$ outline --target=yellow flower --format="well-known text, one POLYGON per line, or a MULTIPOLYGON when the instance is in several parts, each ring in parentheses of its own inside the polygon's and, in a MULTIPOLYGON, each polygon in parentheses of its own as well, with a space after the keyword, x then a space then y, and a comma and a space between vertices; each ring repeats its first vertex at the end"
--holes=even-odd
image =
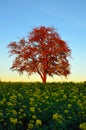
POLYGON ((48 99, 50 97, 46 96, 45 95, 45 99, 48 99))
POLYGON ((64 90, 59 91, 61 92, 62 95, 64 92, 64 90))
POLYGON ((7 101, 5 100, 7 99, 3 98, 3 102, 7 101))
POLYGON ((33 126, 33 124, 29 123, 28 124, 28 128, 32 130, 33 126))
POLYGON ((59 117, 59 115, 60 114, 56 113, 53 115, 53 119, 57 120, 59 117))
POLYGON ((20 122, 18 123, 22 125, 23 124, 22 121, 18 121, 20 122))
POLYGON ((14 115, 18 115, 17 114, 16 110, 12 110, 12 112, 14 115))
POLYGON ((72 104, 68 104, 68 105, 69 110, 72 106, 72 104))
POLYGON ((14 105, 10 102, 8 102, 7 104, 8 106, 12 106, 14 105))
POLYGON ((63 119, 62 115, 61 115, 57 113, 56 112, 53 116, 53 120, 55 120, 60 124, 62 124, 63 119))
POLYGON ((77 99, 77 96, 75 95, 72 97, 75 99, 77 99))
POLYGON ((36 115, 33 115, 32 118, 35 119, 36 119, 36 115))
POLYGON ((70 116, 68 116, 68 119, 71 120, 73 118, 70 116))
POLYGON ((35 108, 34 107, 30 107, 30 111, 33 112, 35 112, 35 108))
POLYGON ((0 112, 0 117, 4 116, 2 115, 4 114, 0 112))
POLYGON ((42 125, 42 121, 39 119, 36 120, 36 125, 42 125))
POLYGON ((26 108, 26 106, 24 105, 22 105, 22 108, 26 108))
POLYGON ((4 105, 4 101, 2 101, 4 100, 0 101, 0 105, 4 105))
POLYGON ((16 95, 12 95, 11 97, 10 95, 10 100, 16 100, 16 95))
POLYGON ((56 101, 58 104, 59 100, 59 99, 57 99, 56 101))
POLYGON ((35 100, 32 98, 28 99, 32 102, 35 100))
POLYGON ((65 95, 63 95, 63 99, 66 100, 67 98, 67 96, 65 95))
POLYGON ((79 101, 78 99, 77 104, 81 109, 83 109, 83 105, 80 99, 79 101))
POLYGON ((14 124, 14 125, 17 124, 18 120, 17 118, 10 118, 10 122, 14 124))
POLYGON ((64 110, 64 113, 68 114, 68 110, 64 110))
POLYGON ((63 119, 62 115, 61 115, 57 113, 56 112, 53 116, 53 119, 57 120, 58 119, 63 119))
POLYGON ((23 112, 24 110, 20 108, 20 110, 18 111, 23 112))
POLYGON ((22 96, 19 92, 17 96, 21 98, 22 96))
POLYGON ((82 100, 78 99, 77 104, 81 103, 81 101, 82 100))
POLYGON ((30 120, 30 123, 34 123, 34 120, 30 120))
POLYGON ((23 113, 23 117, 26 117, 26 113, 23 113))
POLYGON ((86 130, 86 122, 85 122, 83 123, 82 123, 79 125, 80 129, 85 130, 86 130))
POLYGON ((38 111, 41 112, 42 112, 41 108, 39 106, 38 111))

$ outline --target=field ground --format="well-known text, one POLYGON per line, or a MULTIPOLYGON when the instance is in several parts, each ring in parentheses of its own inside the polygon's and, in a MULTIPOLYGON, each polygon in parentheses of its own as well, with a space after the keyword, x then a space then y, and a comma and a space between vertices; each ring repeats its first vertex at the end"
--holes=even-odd
POLYGON ((86 83, 72 83, 74 82, 66 83, 45 83, 47 84, 39 83, 22 83, 0 82, 0 130, 48 130, 86 130, 86 83))

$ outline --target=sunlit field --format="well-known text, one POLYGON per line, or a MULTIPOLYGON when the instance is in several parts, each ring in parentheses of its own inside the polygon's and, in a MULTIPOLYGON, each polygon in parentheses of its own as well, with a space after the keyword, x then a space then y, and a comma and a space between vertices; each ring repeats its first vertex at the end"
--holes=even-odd
POLYGON ((73 82, 67 83, 45 83, 47 84, 39 83, 15 83, 7 82, 9 83, 1 82, 0 83, 0 130, 86 130, 86 83, 71 83, 73 82))

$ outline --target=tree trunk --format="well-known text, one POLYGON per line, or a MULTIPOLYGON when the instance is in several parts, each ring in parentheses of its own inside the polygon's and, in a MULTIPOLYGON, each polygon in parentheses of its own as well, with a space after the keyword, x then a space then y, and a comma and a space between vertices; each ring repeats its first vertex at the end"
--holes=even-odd
POLYGON ((43 75, 38 69, 37 71, 41 78, 43 83, 47 83, 46 82, 47 75, 45 71, 43 75))
POLYGON ((44 74, 44 76, 42 78, 42 82, 45 83, 46 83, 46 74, 44 74))

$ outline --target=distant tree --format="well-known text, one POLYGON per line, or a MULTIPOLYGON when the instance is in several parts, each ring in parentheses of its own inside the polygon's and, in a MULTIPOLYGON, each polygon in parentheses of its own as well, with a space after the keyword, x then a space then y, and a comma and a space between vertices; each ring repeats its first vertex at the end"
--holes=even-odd
POLYGON ((58 33, 55 30, 55 28, 49 27, 40 26, 33 29, 31 33, 30 31, 28 38, 27 36, 27 39, 23 38, 21 39, 17 42, 11 42, 8 46, 10 49, 10 54, 13 55, 14 55, 15 53, 16 57, 13 63, 11 68, 12 70, 16 70, 20 73, 22 73, 25 71, 30 75, 33 73, 38 73, 40 76, 43 82, 45 83, 47 78, 47 75, 51 76, 55 75, 64 76, 68 76, 66 75, 70 74, 70 67, 68 59, 69 55, 70 57, 71 51, 68 46, 66 42, 62 40, 58 33))

